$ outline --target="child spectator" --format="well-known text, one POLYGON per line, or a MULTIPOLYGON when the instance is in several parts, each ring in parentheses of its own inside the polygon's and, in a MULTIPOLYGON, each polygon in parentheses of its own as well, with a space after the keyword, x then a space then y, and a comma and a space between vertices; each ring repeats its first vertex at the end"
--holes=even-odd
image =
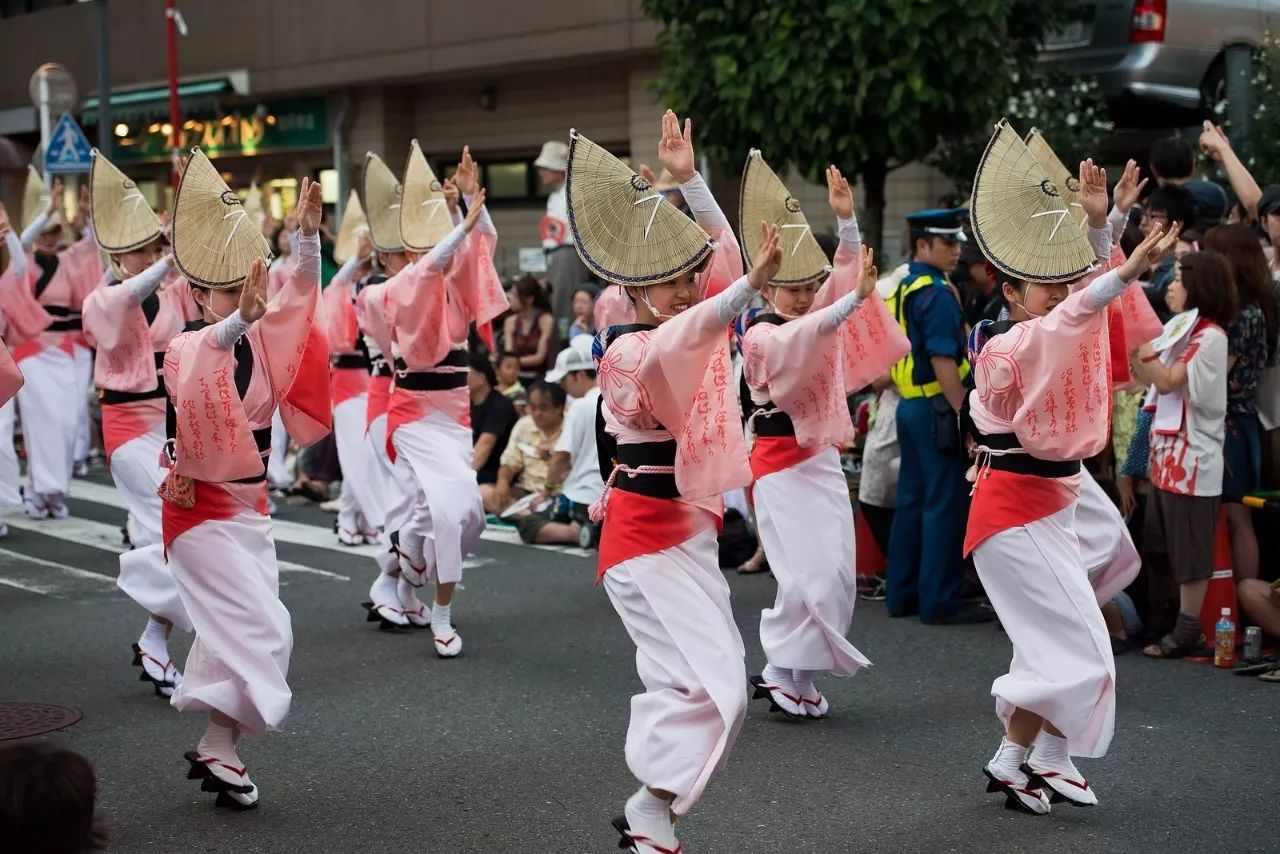
POLYGON ((97 789, 93 768, 89 761, 75 751, 43 741, 21 742, 0 748, 0 849, 17 854, 80 854, 105 847, 106 835, 95 809, 97 789))
POLYGON ((519 415, 524 416, 527 411, 527 389, 520 379, 520 366, 519 357, 516 353, 509 351, 503 351, 497 358, 496 363, 497 391, 512 401, 519 415))
POLYGON ((1228 259, 1215 251, 1187 253, 1177 264, 1168 291, 1169 306, 1176 311, 1198 310, 1198 318, 1191 332, 1162 356, 1147 343, 1133 360, 1134 376, 1154 386, 1159 396, 1151 431, 1150 479, 1154 489, 1146 513, 1146 537, 1152 623, 1159 627, 1170 581, 1178 583, 1178 612, 1172 630, 1143 651, 1150 657, 1182 657, 1197 649, 1201 641, 1199 619, 1213 567, 1214 532, 1222 500, 1224 422, 1227 406, 1228 343, 1225 331, 1235 317, 1236 293, 1228 259))

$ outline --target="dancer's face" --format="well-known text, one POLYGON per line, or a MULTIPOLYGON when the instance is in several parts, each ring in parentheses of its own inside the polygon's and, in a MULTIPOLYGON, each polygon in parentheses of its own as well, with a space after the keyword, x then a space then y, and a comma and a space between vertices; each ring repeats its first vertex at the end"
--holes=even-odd
POLYGON ((637 321, 644 324, 657 325, 687 309, 698 301, 698 291, 695 272, 689 271, 673 280, 645 287, 628 287, 627 291, 634 301, 637 321))
POLYGON ((791 317, 800 316, 809 313, 817 287, 815 282, 798 287, 783 287, 771 286, 766 289, 769 301, 777 312, 784 317, 791 317))

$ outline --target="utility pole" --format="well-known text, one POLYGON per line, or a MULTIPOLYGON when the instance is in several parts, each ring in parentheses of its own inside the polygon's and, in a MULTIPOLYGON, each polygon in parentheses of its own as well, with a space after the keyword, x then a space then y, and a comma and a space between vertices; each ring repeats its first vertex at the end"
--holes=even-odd
POLYGON ((111 116, 110 103, 111 86, 110 81, 109 29, 108 0, 97 0, 98 26, 98 150, 109 159, 113 153, 114 127, 111 116))
POLYGON ((166 0, 166 30, 170 125, 171 131, 169 140, 172 160, 173 185, 176 190, 180 177, 179 165, 180 161, 181 115, 178 92, 177 47, 178 24, 180 15, 175 6, 175 0, 166 0))

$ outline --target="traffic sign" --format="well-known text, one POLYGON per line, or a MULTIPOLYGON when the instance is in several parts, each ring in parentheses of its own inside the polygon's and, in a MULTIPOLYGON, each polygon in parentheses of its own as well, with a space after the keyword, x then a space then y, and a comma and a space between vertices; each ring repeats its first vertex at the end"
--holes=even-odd
POLYGON ((46 173, 55 174, 89 172, 91 163, 91 147, 83 132, 70 114, 63 113, 49 139, 44 156, 46 173))

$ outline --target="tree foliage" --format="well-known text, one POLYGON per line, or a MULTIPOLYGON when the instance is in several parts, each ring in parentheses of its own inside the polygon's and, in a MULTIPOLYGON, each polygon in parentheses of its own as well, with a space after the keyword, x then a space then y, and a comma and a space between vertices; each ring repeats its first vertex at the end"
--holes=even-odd
POLYGON ((1014 91, 1015 75, 1028 75, 1045 32, 1065 19, 1071 5, 1063 0, 801 0, 797 2, 759 2, 755 0, 644 0, 645 11, 663 26, 658 44, 664 61, 658 90, 670 106, 693 117, 699 150, 727 169, 736 169, 750 146, 760 147, 776 170, 791 165, 815 180, 828 162, 865 179, 869 236, 879 239, 885 173, 895 167, 924 157, 934 149, 940 136, 971 133, 990 122, 1014 91))
MULTIPOLYGON (((961 194, 967 196, 971 190, 976 166, 990 138, 990 126, 1001 116, 1009 118, 1014 128, 1024 137, 1033 128, 1038 128, 1063 163, 1070 168, 1083 159, 1096 156, 1103 141, 1115 127, 1108 116, 1106 103, 1095 78, 1074 76, 1060 70, 1035 74, 1006 101, 998 115, 993 115, 989 124, 970 134, 944 135, 929 161, 955 182, 961 194)), ((1013 81, 1016 85, 1021 78, 1015 77, 1013 81)))
MULTIPOLYGON (((1276 144, 1280 136, 1280 44, 1270 39, 1253 54, 1248 95, 1252 110, 1246 136, 1236 142, 1243 162, 1262 185, 1280 180, 1280 147, 1276 144)), ((1216 107, 1220 116, 1226 117, 1229 104, 1224 100, 1216 107)), ((1233 138, 1237 137, 1235 129, 1224 123, 1233 138)))

